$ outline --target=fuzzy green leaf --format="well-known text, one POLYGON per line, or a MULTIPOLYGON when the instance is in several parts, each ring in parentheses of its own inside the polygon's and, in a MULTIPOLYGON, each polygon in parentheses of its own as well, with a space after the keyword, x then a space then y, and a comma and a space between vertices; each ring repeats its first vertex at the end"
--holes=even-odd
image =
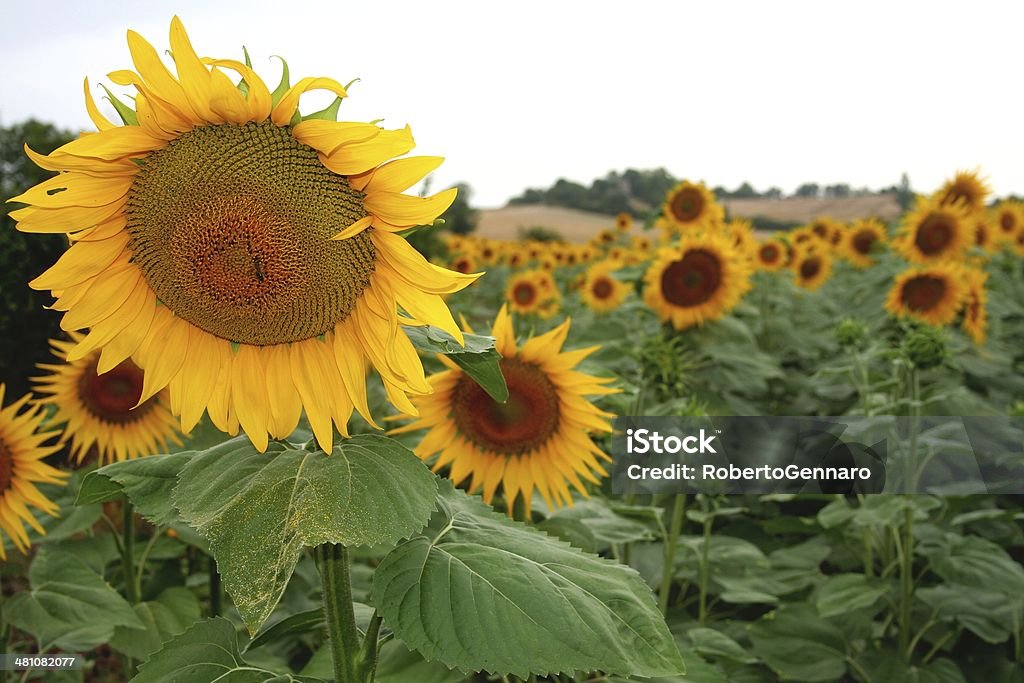
POLYGON ((461 346, 449 333, 432 326, 404 326, 405 332, 415 347, 423 351, 445 355, 454 362, 495 400, 502 403, 508 399, 509 393, 499 364, 501 357, 495 349, 495 338, 472 334, 465 334, 465 347, 461 346))
POLYGON ((89 473, 84 479, 75 503, 81 505, 104 502, 127 496, 140 514, 156 525, 167 525, 178 519, 171 501, 171 492, 177 481, 177 475, 195 453, 189 452, 169 454, 116 462, 89 473))

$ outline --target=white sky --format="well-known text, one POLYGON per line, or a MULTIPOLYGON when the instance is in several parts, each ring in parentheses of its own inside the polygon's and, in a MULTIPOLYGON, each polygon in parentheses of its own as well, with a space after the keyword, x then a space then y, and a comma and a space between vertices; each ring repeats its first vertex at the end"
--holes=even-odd
MULTIPOLYGON (((245 43, 258 70, 273 89, 280 73, 273 53, 287 57, 294 81, 305 75, 360 78, 342 107, 342 120, 385 119, 384 126, 412 125, 418 153, 446 155, 448 161, 435 174, 434 189, 467 180, 475 190, 474 205, 495 206, 529 186, 547 186, 560 176, 588 183, 612 169, 665 167, 674 174, 732 188, 747 180, 760 190, 776 184, 788 193, 804 181, 878 187, 895 184, 906 170, 916 190, 929 191, 959 168, 981 168, 998 194, 1024 193, 1021 75, 1024 3, 1004 0, 965 2, 711 1, 695 2, 491 2, 213 1, 123 2, 0 0, 0 121, 5 125, 33 116, 73 128, 89 128, 80 85, 87 74, 94 86, 112 70, 132 67, 124 36, 131 27, 164 52, 172 12, 180 14, 200 55, 238 58, 245 43)), ((330 99, 303 98, 303 111, 319 109, 330 99)))

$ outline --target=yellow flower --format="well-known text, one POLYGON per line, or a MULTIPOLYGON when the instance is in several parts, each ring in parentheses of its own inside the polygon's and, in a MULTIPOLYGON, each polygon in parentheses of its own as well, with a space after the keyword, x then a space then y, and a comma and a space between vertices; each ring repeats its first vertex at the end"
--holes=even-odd
POLYGON ((538 275, 538 271, 524 271, 510 276, 506 288, 506 298, 512 311, 521 314, 529 314, 536 313, 544 300, 544 296, 541 290, 542 285, 538 275))
POLYGON ((712 229, 719 229, 724 218, 724 210, 717 202, 714 196, 703 183, 693 183, 689 181, 683 181, 668 192, 663 208, 663 214, 670 230, 677 232, 689 232, 697 228, 712 229))
POLYGON ((786 261, 787 247, 782 241, 777 238, 771 238, 762 241, 757 247, 755 251, 755 257, 757 266, 761 269, 767 271, 777 271, 784 267, 786 261))
POLYGON ((645 275, 644 300, 659 316, 662 321, 672 323, 676 330, 718 319, 735 306, 750 287, 748 266, 745 260, 734 256, 727 238, 717 235, 685 235, 677 245, 660 249, 645 275))
POLYGON ((71 362, 63 362, 71 350, 82 338, 81 334, 71 333, 71 341, 51 340, 52 351, 62 363, 39 365, 50 374, 35 379, 41 405, 54 405, 56 411, 50 420, 55 424, 66 423, 62 443, 70 441, 72 455, 80 464, 95 445, 100 464, 164 452, 169 443, 179 444, 178 421, 171 412, 167 392, 163 391, 140 403, 144 381, 143 372, 129 359, 102 374, 96 375, 100 356, 98 351, 71 362))
POLYGON ((965 298, 967 290, 964 280, 964 269, 953 263, 940 263, 922 267, 912 268, 896 276, 895 281, 887 296, 885 307, 893 316, 914 318, 932 325, 939 326, 948 324, 953 321, 965 298))
POLYGON ((234 434, 241 427, 261 452, 271 436, 282 439, 294 429, 304 408, 320 447, 331 450, 334 426, 345 435, 353 409, 371 422, 364 379, 368 364, 380 373, 389 399, 401 410, 412 409, 408 396, 429 392, 417 353, 400 329, 399 306, 415 321, 435 325, 463 338, 441 296, 462 289, 477 278, 432 266, 396 232, 435 220, 454 200, 455 189, 424 198, 401 194, 440 164, 441 157, 403 157, 414 145, 410 130, 300 116, 297 103, 304 92, 320 89, 345 97, 345 88, 330 78, 304 78, 289 88, 286 81, 272 93, 250 67, 234 60, 199 58, 177 17, 171 23, 170 44, 177 75, 172 74, 153 47, 133 31, 127 37, 136 71, 113 71, 113 82, 134 88, 135 112, 120 104, 126 126, 114 125, 98 111, 86 85, 86 107, 99 132, 82 136, 46 156, 27 152, 39 166, 62 173, 13 199, 31 206, 11 213, 23 232, 69 233, 73 245, 52 268, 30 284, 54 292, 63 330, 90 330, 68 355, 71 362, 100 350, 100 374, 131 358, 146 372, 141 402, 166 387, 187 433, 206 410, 219 429, 234 434), (241 76, 242 88, 230 81, 228 71, 241 76))
POLYGON ((833 260, 830 253, 824 248, 820 246, 816 248, 812 246, 800 249, 794 259, 792 267, 797 285, 808 290, 818 290, 831 275, 833 264, 833 260))
POLYGON ((503 306, 491 330, 502 358, 501 366, 509 391, 509 399, 504 405, 493 400, 473 380, 444 358, 449 369, 428 378, 435 393, 414 399, 420 418, 394 432, 428 431, 415 451, 424 461, 438 455, 431 468, 436 472, 449 467, 449 476, 457 485, 469 479, 469 491, 480 491, 488 504, 501 487, 509 514, 521 496, 524 510, 530 510, 534 490, 540 494, 550 508, 573 504, 570 487, 587 498, 585 480, 597 486, 607 473, 600 461, 610 459, 591 439, 593 432, 610 433, 612 415, 597 408, 586 397, 618 392, 605 386, 614 379, 591 376, 574 369, 579 362, 600 347, 593 347, 565 352, 561 350, 571 326, 568 320, 553 330, 517 346, 510 317, 503 306))
POLYGON ((909 261, 922 264, 951 259, 960 260, 973 239, 968 222, 968 216, 959 203, 940 204, 928 199, 919 199, 914 209, 904 217, 900 235, 895 241, 896 247, 909 261))
POLYGON ((986 199, 990 193, 990 189, 980 177, 978 172, 958 171, 953 178, 945 183, 935 196, 939 204, 945 206, 955 206, 961 208, 966 214, 984 210, 986 199))
POLYGON ((68 475, 44 463, 42 459, 60 449, 59 444, 43 445, 50 439, 59 436, 59 431, 41 430, 45 409, 37 405, 22 411, 32 398, 29 393, 4 409, 5 384, 0 383, 0 561, 7 558, 2 542, 4 533, 10 538, 16 548, 24 554, 30 546, 30 540, 24 526, 24 522, 40 534, 46 534, 30 507, 52 516, 57 516, 58 507, 41 493, 35 483, 63 484, 68 475))
POLYGON ((851 263, 861 268, 869 267, 875 263, 871 254, 885 244, 886 238, 886 230, 884 225, 876 219, 862 219, 854 222, 843 233, 843 240, 841 244, 842 252, 851 263))
POLYGON ((994 222, 997 227, 997 235, 1001 240, 1012 241, 1020 231, 1024 223, 1024 208, 1018 201, 1004 200, 997 205, 993 210, 994 218, 994 222))
POLYGON ((621 232, 627 232, 631 229, 633 222, 633 218, 629 213, 623 212, 617 215, 616 220, 616 228, 621 232))
POLYGON ((604 313, 612 311, 620 305, 630 291, 630 286, 616 279, 611 273, 620 267, 620 264, 614 261, 604 261, 595 264, 588 268, 580 290, 581 299, 587 307, 597 312, 604 313))

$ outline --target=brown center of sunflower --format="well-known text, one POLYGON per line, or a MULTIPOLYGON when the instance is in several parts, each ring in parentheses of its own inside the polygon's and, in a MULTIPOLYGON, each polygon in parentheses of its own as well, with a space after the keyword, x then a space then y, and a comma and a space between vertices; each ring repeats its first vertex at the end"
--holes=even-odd
POLYGON ((852 238, 852 244, 856 252, 862 255, 868 255, 871 251, 872 247, 877 239, 875 234, 869 230, 861 230, 852 238))
POLYGON ((983 247, 988 243, 988 230, 984 223, 980 223, 976 226, 975 233, 975 245, 983 247))
POLYGON ((779 257, 779 249, 774 245, 769 244, 761 247, 760 252, 760 256, 763 262, 768 263, 774 263, 779 257))
POLYGON ((513 298, 516 303, 523 306, 531 305, 537 299, 537 291, 535 286, 530 282, 518 282, 513 288, 513 298))
POLYGON ((918 228, 915 238, 915 244, 919 251, 927 256, 939 254, 947 248, 953 240, 954 232, 954 227, 946 217, 938 214, 932 214, 927 217, 918 228))
POLYGON ((823 239, 827 238, 829 233, 829 229, 827 225, 823 223, 815 223, 812 227, 812 231, 819 237, 823 239))
POLYGON ((506 358, 499 361, 509 392, 509 398, 505 404, 494 401, 475 381, 464 375, 454 387, 452 401, 452 417, 459 432, 481 449, 508 456, 531 451, 542 445, 557 431, 559 424, 559 401, 557 389, 539 367, 513 358, 506 358))
POLYGON ((10 488, 13 480, 13 452, 7 445, 2 436, 0 436, 0 494, 10 488))
POLYGON ((453 267, 456 271, 462 273, 469 273, 471 266, 470 262, 466 259, 459 259, 454 262, 453 267))
POLYGON ((686 187, 675 193, 670 202, 670 211, 676 219, 682 222, 690 222, 695 220, 701 216, 703 212, 705 204, 705 200, 702 194, 698 189, 686 187))
POLYGON ((705 303, 718 291, 722 280, 722 265, 718 257, 711 252, 701 249, 695 249, 686 253, 683 258, 668 265, 663 272, 661 278, 661 287, 663 296, 669 303, 682 307, 691 307, 705 303))
POLYGON ((806 258, 800 263, 799 270, 801 279, 805 280, 811 280, 821 272, 821 262, 819 257, 813 255, 806 258))
POLYGON ((610 298, 612 296, 614 289, 612 282, 606 277, 598 277, 593 283, 591 289, 593 296, 597 299, 602 300, 610 298))
POLYGON ((78 396, 84 407, 95 417, 106 422, 116 424, 125 424, 141 420, 156 404, 156 398, 152 397, 138 407, 134 408, 142 394, 144 376, 142 370, 128 359, 102 375, 96 375, 98 358, 81 372, 78 382, 78 396))
POLYGON ((902 302, 911 310, 918 312, 926 312, 932 310, 944 297, 946 290, 946 282, 940 278, 928 275, 921 275, 913 278, 904 284, 901 293, 902 302))
POLYGON ((332 173, 320 161, 316 151, 293 138, 288 130, 268 122, 204 126, 191 130, 139 162, 141 167, 128 193, 126 212, 132 255, 154 292, 175 314, 211 334, 230 341, 263 346, 302 340, 323 334, 348 316, 370 281, 377 255, 367 232, 337 242, 328 239, 366 215, 362 193, 353 189, 345 177, 332 173))
POLYGON ((1002 230, 1008 233, 1013 231, 1016 226, 1016 221, 1014 216, 1009 211, 1004 211, 1000 216, 1000 225, 1002 230))

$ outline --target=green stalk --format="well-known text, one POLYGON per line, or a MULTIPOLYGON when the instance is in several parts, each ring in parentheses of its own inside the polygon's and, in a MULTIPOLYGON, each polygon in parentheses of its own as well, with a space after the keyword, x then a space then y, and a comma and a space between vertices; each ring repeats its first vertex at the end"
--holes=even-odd
POLYGON ((221 615, 222 602, 221 577, 219 573, 215 558, 211 555, 208 560, 210 607, 211 618, 221 615))
POLYGON ((667 614, 669 598, 674 571, 674 563, 676 546, 680 535, 685 514, 686 502, 686 494, 675 494, 670 529, 664 544, 664 551, 662 577, 659 593, 659 608, 663 615, 667 614))
POLYGON ((912 655, 911 640, 911 611, 914 587, 913 568, 913 520, 914 510, 909 504, 904 511, 904 538, 901 551, 901 573, 900 632, 900 651, 904 653, 904 659, 908 664, 911 660, 912 655))
POLYGON ((134 556, 135 533, 134 510, 132 503, 127 498, 123 501, 122 550, 122 562, 126 595, 126 599, 133 605, 138 603, 140 598, 139 584, 136 580, 134 556))
POLYGON ((709 577, 709 556, 711 533, 713 518, 708 514, 703 523, 703 540, 702 555, 700 567, 699 590, 699 621, 700 625, 704 626, 707 616, 707 596, 709 577))
POLYGON ((916 489, 917 471, 918 466, 917 459, 918 438, 920 429, 920 382, 917 368, 912 366, 910 372, 911 424, 911 430, 908 456, 906 461, 905 482, 906 493, 911 493, 916 489))
MULTIPOLYGON (((8 653, 9 626, 2 620, 2 612, 0 612, 0 653, 8 653)), ((8 672, 4 669, 0 669, 0 683, 7 683, 8 679, 8 672)), ((2 589, 0 585, 0 608, 4 600, 2 589)))
MULTIPOLYGON (((321 580, 324 606, 336 683, 367 683, 371 680, 361 676, 360 655, 361 644, 356 626, 351 591, 348 549, 344 545, 325 543, 315 549, 321 580)), ((370 671, 376 667, 373 661, 370 671)))

